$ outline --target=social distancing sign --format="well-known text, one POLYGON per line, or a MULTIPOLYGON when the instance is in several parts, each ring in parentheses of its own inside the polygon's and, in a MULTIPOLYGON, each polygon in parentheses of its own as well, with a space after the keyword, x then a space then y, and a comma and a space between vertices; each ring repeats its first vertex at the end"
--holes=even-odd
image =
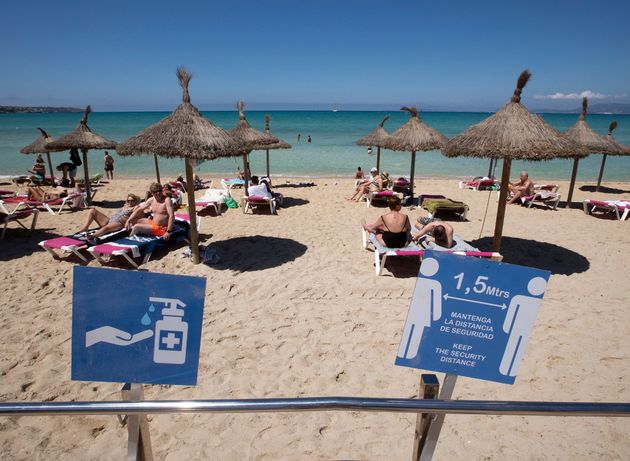
POLYGON ((505 383, 513 384, 526 348, 550 275, 549 271, 427 250, 421 265, 395 363, 398 365, 505 383))

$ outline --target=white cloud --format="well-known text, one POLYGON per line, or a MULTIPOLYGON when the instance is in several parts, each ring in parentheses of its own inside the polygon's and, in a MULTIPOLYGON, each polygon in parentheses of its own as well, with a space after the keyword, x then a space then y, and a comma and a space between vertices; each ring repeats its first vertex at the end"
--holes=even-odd
POLYGON ((540 99, 563 100, 578 100, 584 97, 591 99, 604 99, 612 97, 609 95, 591 91, 592 90, 586 90, 579 93, 565 93, 557 92, 553 94, 547 95, 535 95, 533 99, 540 99))

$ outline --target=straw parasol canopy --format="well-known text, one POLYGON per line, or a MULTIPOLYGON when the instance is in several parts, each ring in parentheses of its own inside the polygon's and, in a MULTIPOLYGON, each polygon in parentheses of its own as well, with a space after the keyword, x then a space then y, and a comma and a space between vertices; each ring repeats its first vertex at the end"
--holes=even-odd
POLYGON ((52 164, 50 154, 50 150, 47 145, 55 139, 48 135, 46 131, 41 128, 36 128, 41 132, 41 136, 40 136, 34 141, 30 144, 21 149, 20 152, 24 154, 38 154, 45 153, 47 156, 49 168, 51 181, 53 185, 55 184, 52 164))
MULTIPOLYGON (((596 153, 597 152, 606 153, 610 150, 606 139, 591 129, 588 125, 585 119, 587 113, 588 101, 585 96, 582 101, 582 110, 578 120, 573 126, 564 133, 567 138, 586 149, 588 153, 596 153)), ((571 156, 574 158, 572 174, 567 200, 565 207, 569 206, 572 199, 575 183, 578 167, 578 163, 580 159, 586 157, 587 153, 578 153, 571 156)))
MULTIPOLYGON (((266 175, 269 179, 270 176, 269 159, 269 150, 276 149, 288 149, 292 147, 291 145, 279 138, 278 137, 278 142, 267 146, 265 146, 266 154, 266 175)), ((265 135, 271 135, 270 124, 271 117, 267 113, 265 116, 265 135)))
POLYGON ((397 151, 410 151, 412 154, 410 176, 410 185, 411 203, 413 204, 415 160, 417 151, 428 151, 443 148, 448 140, 445 136, 441 134, 436 130, 428 126, 421 121, 416 107, 402 107, 401 110, 410 112, 410 119, 393 133, 387 143, 386 148, 397 151))
MULTIPOLYGON (((194 184, 192 162, 199 160, 208 160, 220 157, 239 155, 243 152, 243 145, 235 140, 224 130, 203 117, 197 108, 191 104, 188 87, 192 76, 185 68, 179 67, 176 73, 183 92, 182 103, 168 116, 117 146, 116 150, 120 155, 155 154, 169 158, 180 157, 185 159, 186 178, 188 184, 194 184)), ((191 230, 191 243, 194 265, 200 262, 199 253, 195 206, 194 187, 188 187, 188 207, 191 230)))
POLYGON ((239 120, 234 128, 227 132, 236 139, 241 141, 247 147, 247 152, 243 153, 243 163, 245 178, 245 194, 248 195, 249 167, 248 156, 251 150, 265 149, 266 147, 281 142, 278 138, 269 134, 261 132, 251 127, 247 121, 244 112, 244 101, 237 101, 237 107, 239 114, 239 120))
POLYGON ((613 155, 630 155, 630 148, 626 146, 621 144, 615 140, 613 136, 613 132, 616 128, 618 124, 615 120, 609 126, 608 135, 605 139, 606 143, 607 152, 603 152, 603 156, 599 174, 596 188, 596 192, 599 192, 600 187, 604 169, 607 157, 608 154, 613 155))
POLYGON ((357 145, 366 146, 377 146, 377 162, 376 167, 380 172, 380 151, 381 147, 386 147, 392 136, 384 130, 384 124, 390 117, 389 115, 385 115, 383 119, 375 129, 367 135, 360 139, 356 143, 357 145))
POLYGON ((537 115, 530 113, 521 103, 521 93, 531 76, 530 71, 524 70, 519 77, 516 88, 510 102, 494 114, 468 129, 448 142, 442 153, 448 157, 465 156, 482 157, 498 159, 503 158, 503 166, 499 204, 493 243, 493 251, 500 251, 501 237, 506 204, 511 164, 511 160, 548 160, 561 155, 567 156, 582 152, 582 148, 562 135, 537 115))
POLYGON ((58 139, 47 144, 50 151, 59 151, 68 150, 73 148, 80 149, 83 155, 83 161, 85 181, 85 185, 88 205, 91 205, 91 196, 88 164, 87 151, 91 149, 116 149, 116 142, 107 139, 97 134, 92 132, 87 124, 88 117, 92 110, 88 104, 81 119, 75 130, 70 133, 60 137, 58 139))

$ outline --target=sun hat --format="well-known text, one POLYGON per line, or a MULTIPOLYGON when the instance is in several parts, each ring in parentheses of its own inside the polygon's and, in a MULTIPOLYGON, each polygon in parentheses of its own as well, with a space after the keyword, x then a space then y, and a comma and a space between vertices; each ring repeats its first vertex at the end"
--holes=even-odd
POLYGON ((378 172, 378 169, 375 167, 374 166, 371 170, 371 172, 378 172))

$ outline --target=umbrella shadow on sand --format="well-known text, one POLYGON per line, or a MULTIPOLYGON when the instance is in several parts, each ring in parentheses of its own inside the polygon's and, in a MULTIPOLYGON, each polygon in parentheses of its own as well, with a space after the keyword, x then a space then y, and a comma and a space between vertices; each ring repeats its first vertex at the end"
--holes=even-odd
MULTIPOLYGON (((599 191, 597 192, 612 194, 617 194, 630 193, 630 190, 625 190, 617 188, 613 188, 604 186, 600 186, 599 191)), ((584 185, 579 187, 580 190, 586 192, 596 192, 597 187, 593 185, 584 185)))
POLYGON ((252 272, 277 267, 297 259, 306 252, 308 247, 292 239, 255 235, 257 236, 239 237, 221 241, 212 242, 209 247, 217 252, 221 259, 219 263, 211 265, 214 269, 223 270, 231 270, 241 272, 252 272))
POLYGON ((286 197, 286 195, 283 199, 281 208, 288 208, 296 206, 301 206, 310 203, 309 200, 298 198, 286 197))
MULTIPOLYGON (((23 229, 13 222, 7 229, 4 239, 0 240, 0 261, 8 261, 31 255, 35 253, 45 252, 38 244, 41 241, 54 238, 59 237, 58 233, 53 233, 55 228, 39 228, 32 230, 23 229)), ((30 218, 26 224, 30 227, 30 218)))
MULTIPOLYGON (((537 268, 550 271, 553 274, 570 275, 587 271, 590 267, 588 259, 582 255, 566 248, 553 244, 533 240, 510 237, 503 237, 500 251, 504 258, 503 262, 537 268)), ((492 251, 492 237, 485 237, 480 239, 469 242, 482 251, 492 251)))

